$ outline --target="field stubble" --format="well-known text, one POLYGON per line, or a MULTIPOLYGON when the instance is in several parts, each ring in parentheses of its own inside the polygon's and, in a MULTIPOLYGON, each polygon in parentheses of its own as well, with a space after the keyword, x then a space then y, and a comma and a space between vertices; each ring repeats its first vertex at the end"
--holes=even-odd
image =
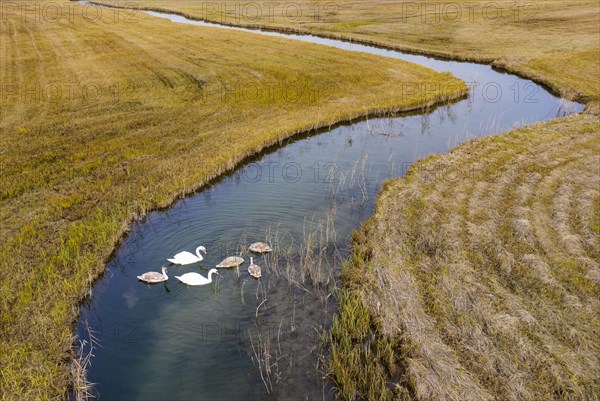
POLYGON ((290 32, 309 33, 363 42, 401 50, 461 60, 484 62, 545 84, 562 96, 585 103, 592 102, 595 108, 600 100, 600 82, 598 75, 600 68, 600 8, 595 0, 582 0, 567 2, 559 0, 513 1, 487 1, 453 0, 419 1, 397 0, 393 1, 343 0, 316 2, 310 0, 249 2, 230 0, 220 1, 186 0, 174 2, 169 0, 139 0, 132 4, 116 0, 98 0, 98 3, 179 13, 189 17, 233 25, 267 28, 290 32))
POLYGON ((598 400, 600 385, 599 335, 600 281, 600 228, 598 214, 600 206, 600 123, 595 115, 575 115, 515 130, 507 134, 474 140, 442 156, 432 156, 414 164, 404 179, 387 181, 377 203, 376 212, 355 235, 354 259, 344 271, 345 287, 330 336, 332 373, 344 398, 406 399, 433 400, 598 400), (374 379, 356 381, 358 367, 370 367, 374 379))

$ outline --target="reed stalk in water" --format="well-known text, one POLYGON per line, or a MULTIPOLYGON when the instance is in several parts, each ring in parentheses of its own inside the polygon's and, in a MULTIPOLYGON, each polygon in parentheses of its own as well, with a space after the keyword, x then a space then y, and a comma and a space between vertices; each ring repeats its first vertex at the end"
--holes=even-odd
POLYGON ((99 343, 97 338, 90 327, 86 325, 86 331, 87 339, 77 339, 78 345, 75 357, 72 360, 70 364, 71 388, 76 401, 87 401, 94 398, 93 389, 94 383, 89 382, 87 375, 88 369, 92 362, 93 355, 94 350, 99 343))

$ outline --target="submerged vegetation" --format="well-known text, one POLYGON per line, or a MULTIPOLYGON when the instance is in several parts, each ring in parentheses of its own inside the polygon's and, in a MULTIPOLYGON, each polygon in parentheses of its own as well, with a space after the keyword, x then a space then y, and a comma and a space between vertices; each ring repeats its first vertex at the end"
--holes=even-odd
POLYGON ((388 399, 412 396, 419 400, 597 400, 600 393, 600 316, 600 234, 597 211, 600 204, 600 123, 595 115, 566 117, 466 143, 445 155, 429 157, 414 164, 405 178, 387 182, 378 200, 376 212, 355 235, 354 259, 344 272, 345 287, 340 298, 340 310, 330 334, 331 373, 343 398, 388 399), (363 369, 371 372, 367 381, 363 376, 363 369))
MULTIPOLYGON (((298 132, 303 132, 365 115, 420 108, 465 94, 466 88, 459 80, 409 63, 275 38, 266 38, 238 32, 178 25, 139 13, 134 16, 109 10, 100 11, 74 3, 62 3, 62 14, 38 15, 58 3, 41 1, 35 9, 4 8, 0 25, 1 136, 0 229, 0 321, 0 399, 61 399, 66 396, 70 364, 73 360, 73 325, 78 306, 132 220, 155 208, 162 207, 236 165, 245 157, 298 132), (429 89, 405 91, 406 83, 429 89)), ((79 377, 89 360, 85 356, 70 369, 79 377)), ((86 393, 86 383, 79 381, 73 384, 78 392, 86 393)))

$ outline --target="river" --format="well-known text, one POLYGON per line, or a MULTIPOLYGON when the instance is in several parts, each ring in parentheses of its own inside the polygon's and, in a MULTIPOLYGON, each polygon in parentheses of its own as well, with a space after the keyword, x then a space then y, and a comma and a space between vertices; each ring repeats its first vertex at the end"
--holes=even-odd
POLYGON ((88 326, 97 339, 88 376, 101 400, 245 400, 268 399, 295 400, 335 399, 331 383, 323 379, 320 334, 327 328, 335 308, 333 292, 339 284, 341 261, 349 256, 351 232, 373 213, 376 197, 384 179, 402 176, 413 161, 433 153, 442 153, 471 138, 505 132, 512 128, 582 111, 583 105, 557 98, 540 85, 482 64, 450 61, 325 38, 221 26, 165 13, 147 12, 153 16, 206 29, 233 29, 260 35, 276 36, 414 62, 437 71, 447 71, 470 84, 470 97, 423 112, 357 121, 291 138, 253 158, 195 194, 173 204, 168 210, 154 212, 135 224, 106 267, 106 273, 92 286, 91 297, 82 304, 77 329, 80 338, 88 338, 88 326), (212 285, 187 288, 172 276, 193 271, 205 274, 225 256, 237 254, 250 242, 267 241, 275 247, 274 254, 253 257, 264 270, 260 282, 248 276, 249 253, 242 253, 246 261, 239 272, 224 269, 212 285), (186 267, 171 266, 165 259, 182 250, 194 251, 200 243, 209 250, 203 262, 186 267), (136 276, 148 270, 160 271, 161 265, 168 265, 170 278, 168 283, 150 286, 137 281, 136 276))

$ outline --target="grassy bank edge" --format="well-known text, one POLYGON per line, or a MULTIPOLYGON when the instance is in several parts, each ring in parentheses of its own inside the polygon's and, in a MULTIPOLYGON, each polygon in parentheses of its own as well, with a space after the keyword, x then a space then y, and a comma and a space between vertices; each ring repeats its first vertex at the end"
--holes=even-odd
MULTIPOLYGON (((402 342, 401 338, 393 337, 383 332, 383 324, 376 310, 367 301, 368 294, 380 294, 385 290, 371 280, 370 273, 376 267, 373 260, 373 241, 377 240, 376 228, 379 218, 387 219, 391 217, 387 211, 382 209, 382 198, 393 196, 399 188, 412 182, 419 171, 432 171, 431 166, 448 155, 474 147, 481 148, 491 144, 499 137, 506 139, 535 126, 542 127, 571 120, 583 128, 590 123, 590 118, 600 125, 600 113, 595 109, 587 109, 584 113, 560 118, 515 129, 506 133, 473 139, 456 147, 448 153, 420 159, 411 166, 404 177, 387 180, 378 195, 374 213, 353 233, 352 240, 353 251, 352 258, 344 266, 342 277, 342 286, 336 294, 338 309, 333 318, 331 329, 323 336, 329 353, 329 377, 334 381, 339 397, 344 400, 366 399, 410 401, 417 400, 417 384, 405 372, 406 360, 411 354, 411 345, 402 342)), ((600 134, 596 138, 600 142, 600 134)))

